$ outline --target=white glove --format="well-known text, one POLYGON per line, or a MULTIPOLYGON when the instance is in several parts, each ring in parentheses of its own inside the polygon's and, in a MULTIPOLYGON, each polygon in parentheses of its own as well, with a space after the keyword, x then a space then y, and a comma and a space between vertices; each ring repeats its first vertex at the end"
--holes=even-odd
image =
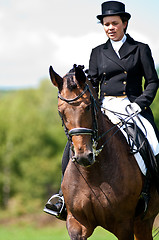
POLYGON ((132 103, 129 105, 128 104, 126 108, 129 114, 133 114, 136 113, 137 114, 141 112, 142 111, 140 107, 137 103, 134 102, 132 103))

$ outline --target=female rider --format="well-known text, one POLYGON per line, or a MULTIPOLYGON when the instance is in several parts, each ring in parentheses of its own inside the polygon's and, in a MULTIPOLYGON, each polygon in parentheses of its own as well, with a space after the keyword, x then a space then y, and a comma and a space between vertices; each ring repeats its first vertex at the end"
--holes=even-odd
MULTIPOLYGON (((98 95, 100 87, 100 98, 103 109, 107 109, 106 113, 112 122, 116 123, 120 121, 120 117, 118 118, 108 111, 109 110, 123 114, 132 113, 138 114, 138 116, 147 130, 147 134, 146 136, 150 144, 157 161, 157 165, 159 165, 159 133, 155 124, 152 113, 149 107, 155 97, 159 84, 159 80, 154 65, 154 63, 149 46, 146 44, 136 41, 127 34, 126 33, 128 22, 131 16, 129 13, 125 12, 125 6, 123 3, 115 1, 107 1, 102 4, 102 14, 97 16, 104 28, 106 34, 108 38, 107 42, 93 49, 91 55, 89 65, 89 77, 98 95), (142 80, 143 76, 145 80, 144 91, 142 88, 142 80)), ((58 214, 61 210, 62 204, 61 197, 56 204, 52 204, 50 200, 46 205, 47 209, 50 209, 58 214)), ((67 146, 67 151, 64 152, 63 168, 66 167, 68 160, 68 151, 69 147, 67 146)), ((138 126, 143 130, 140 121, 136 120, 138 126)), ((156 182, 159 188, 159 176, 156 182)))

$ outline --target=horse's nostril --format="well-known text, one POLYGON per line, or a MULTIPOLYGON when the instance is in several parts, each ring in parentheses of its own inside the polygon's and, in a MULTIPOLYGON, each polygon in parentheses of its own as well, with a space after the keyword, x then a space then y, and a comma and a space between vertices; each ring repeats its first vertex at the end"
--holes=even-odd
POLYGON ((91 159, 93 158, 93 153, 92 152, 88 154, 88 158, 91 159))
POLYGON ((79 151, 81 151, 82 147, 78 147, 79 151))

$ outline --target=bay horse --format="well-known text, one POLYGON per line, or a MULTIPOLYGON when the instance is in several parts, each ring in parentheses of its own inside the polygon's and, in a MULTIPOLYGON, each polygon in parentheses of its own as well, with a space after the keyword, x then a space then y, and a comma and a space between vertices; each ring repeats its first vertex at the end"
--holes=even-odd
POLYGON ((154 185, 151 186, 151 197, 148 210, 144 218, 139 215, 136 217, 135 213, 137 204, 143 187, 144 177, 140 170, 125 138, 117 126, 114 126, 108 118, 102 112, 95 93, 83 70, 75 65, 72 71, 71 71, 62 78, 50 66, 50 77, 52 82, 58 89, 58 110, 62 119, 65 130, 71 145, 71 156, 62 181, 62 189, 67 210, 66 226, 71 240, 85 240, 90 237, 98 225, 114 234, 120 240, 133 240, 135 235, 135 240, 153 240, 152 231, 154 220, 159 211, 159 197, 154 185))

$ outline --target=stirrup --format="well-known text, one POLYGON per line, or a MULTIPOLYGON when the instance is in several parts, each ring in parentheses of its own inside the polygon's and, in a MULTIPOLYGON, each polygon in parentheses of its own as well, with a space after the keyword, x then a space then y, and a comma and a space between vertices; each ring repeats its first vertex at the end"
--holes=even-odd
POLYGON ((53 205, 59 201, 59 200, 62 202, 62 206, 59 212, 54 211, 50 209, 45 206, 46 207, 42 210, 45 212, 52 215, 57 216, 55 217, 60 218, 60 216, 63 210, 65 205, 64 198, 63 196, 60 196, 60 194, 56 194, 54 195, 48 200, 47 204, 53 205))

